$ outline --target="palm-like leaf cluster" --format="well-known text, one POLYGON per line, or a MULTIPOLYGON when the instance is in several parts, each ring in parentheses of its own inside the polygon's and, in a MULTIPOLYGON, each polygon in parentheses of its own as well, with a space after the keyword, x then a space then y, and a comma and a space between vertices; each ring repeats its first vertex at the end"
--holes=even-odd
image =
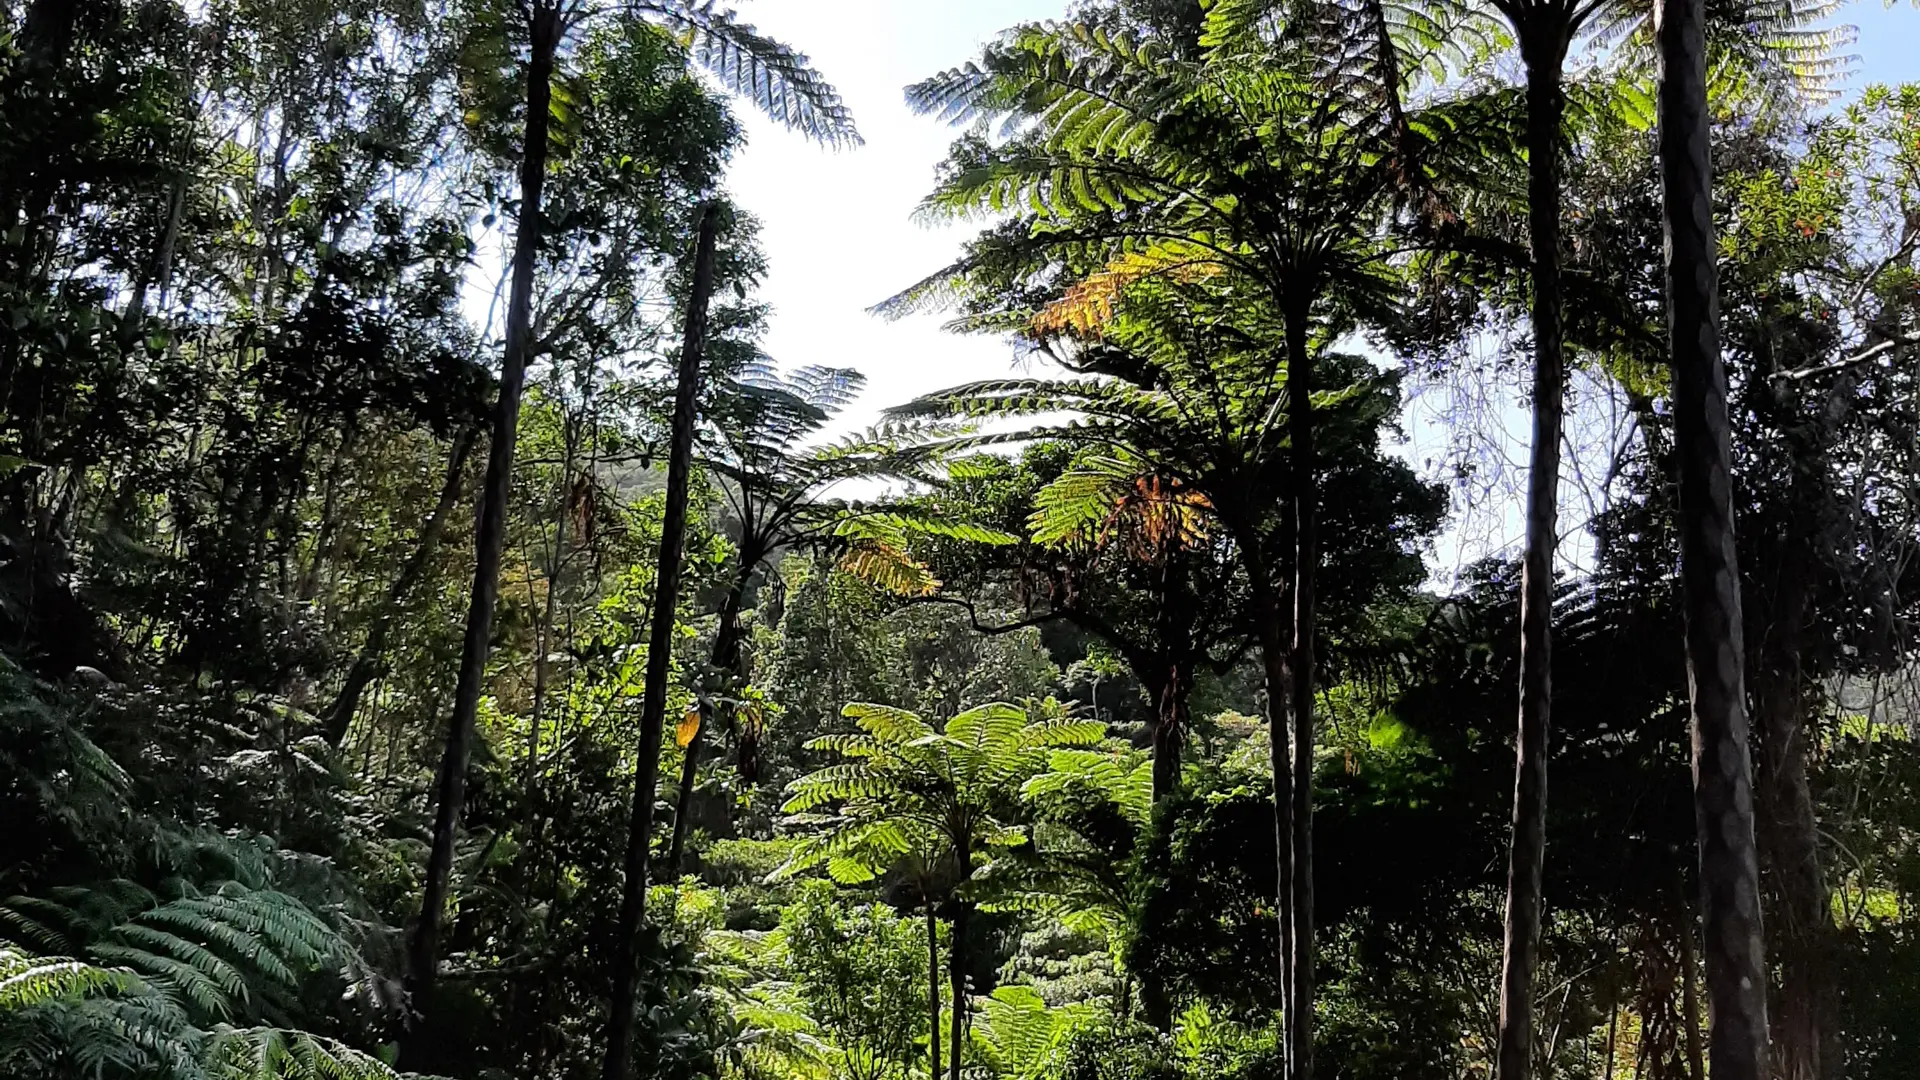
POLYGON ((975 858, 996 847, 1019 846, 1028 840, 1008 795, 1049 768, 1054 750, 1093 745, 1105 737, 1105 725, 1056 713, 1035 718, 1027 708, 1005 703, 988 704, 957 714, 938 729, 909 710, 858 702, 847 706, 844 714, 858 725, 859 732, 824 736, 807 744, 812 749, 841 759, 790 784, 784 811, 820 830, 794 849, 783 875, 825 863, 830 875, 846 884, 867 881, 908 861, 929 869, 943 863, 960 883, 972 877, 975 858))
POLYGON ((902 596, 926 596, 940 584, 909 548, 916 539, 944 539, 996 545, 1014 544, 1014 537, 937 513, 926 505, 890 500, 848 500, 831 496, 834 487, 853 480, 931 481, 942 450, 937 441, 953 429, 884 426, 823 443, 813 441, 864 385, 864 376, 852 369, 808 366, 784 374, 759 364, 729 385, 719 405, 705 465, 722 479, 721 490, 736 524, 743 572, 752 573, 775 550, 796 545, 822 545, 838 552, 842 569, 885 591, 902 596))

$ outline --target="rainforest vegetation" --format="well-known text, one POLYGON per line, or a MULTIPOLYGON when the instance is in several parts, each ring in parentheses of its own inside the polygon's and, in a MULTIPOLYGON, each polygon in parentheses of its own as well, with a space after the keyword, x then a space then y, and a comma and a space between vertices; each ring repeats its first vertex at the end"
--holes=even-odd
POLYGON ((1006 354, 1006 373, 847 417, 888 356, 770 357, 762 225, 725 182, 755 112, 833 154, 859 152, 859 120, 805 54, 712 0, 0 0, 0 1077, 88 1080, 628 1080, 1902 1080, 1920 1063, 1920 86, 1876 84, 1851 68, 1842 13, 1817 0, 1078 0, 905 89, 910 107, 953 133, 918 213, 962 231, 950 264, 903 276, 872 318, 938 317, 1006 354), (1472 521, 1513 539, 1449 563, 1472 521))

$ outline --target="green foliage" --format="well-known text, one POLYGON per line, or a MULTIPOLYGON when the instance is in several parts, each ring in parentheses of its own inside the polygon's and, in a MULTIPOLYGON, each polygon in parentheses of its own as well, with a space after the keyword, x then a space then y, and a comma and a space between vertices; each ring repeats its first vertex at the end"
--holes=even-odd
POLYGON ((982 1022, 974 1034, 989 1065, 997 1074, 1022 1080, 1057 1075, 1076 1033, 1096 1022, 1094 1009, 1085 1005, 1050 1007, 1037 992, 1025 986, 1002 986, 984 1000, 982 1022))
POLYGON ((990 856, 992 849, 1026 844, 1027 834, 1013 819, 1013 796, 1024 781, 1046 771, 1053 749, 1094 744, 1104 737, 1104 725, 1067 716, 1052 702, 1026 707, 996 702, 959 713, 938 729, 907 710, 872 704, 848 704, 843 713, 860 727, 860 733, 825 735, 808 744, 843 760, 792 782, 784 808, 792 823, 829 826, 798 846, 781 874, 791 874, 823 863, 836 880, 852 884, 868 881, 905 861, 916 866, 920 875, 948 874, 953 885, 972 878, 976 860, 990 856))
POLYGON ((220 1022, 204 1028, 193 1027, 177 1003, 178 972, 143 978, 124 968, 107 968, 59 957, 39 956, 0 946, 0 1063, 21 1074, 161 1076, 173 1080, 399 1080, 400 1075, 379 1059, 322 1036, 268 1027, 236 1028, 220 1022))
POLYGON ((832 884, 809 881, 782 912, 780 933, 797 994, 820 1034, 831 1046, 832 1072, 857 1080, 911 1075, 920 1060, 914 1048, 925 1040, 927 1017, 925 1008, 926 944, 920 927, 913 920, 900 918, 874 903, 851 911, 832 884))

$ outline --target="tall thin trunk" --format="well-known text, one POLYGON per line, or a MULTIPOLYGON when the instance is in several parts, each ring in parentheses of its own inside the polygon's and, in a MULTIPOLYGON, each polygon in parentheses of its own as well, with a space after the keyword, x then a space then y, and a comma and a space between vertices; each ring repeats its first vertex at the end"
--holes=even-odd
POLYGON ((1659 0, 1654 9, 1659 66, 1659 144, 1664 206, 1675 442, 1680 478, 1681 569, 1692 718, 1693 777, 1699 848, 1705 970, 1710 1010, 1710 1072, 1715 1080, 1761 1080, 1767 1070, 1766 963, 1763 949, 1748 726, 1744 696, 1744 633, 1731 485, 1731 434, 1719 333, 1703 0, 1659 0))
POLYGON ((478 437, 478 429, 464 426, 455 437, 442 486, 435 507, 423 524, 413 550, 390 586, 382 606, 340 690, 325 715, 324 730, 328 743, 338 749, 344 742, 364 691, 379 675, 389 634, 400 610, 420 580, 462 490, 467 463, 478 437))
POLYGON ((541 759, 540 745, 549 677, 548 656, 551 652, 556 607, 566 561, 567 527, 572 508, 572 473, 578 442, 577 427, 569 420, 565 425, 558 506, 552 559, 546 574, 546 591, 537 628, 531 708, 529 714, 525 769, 522 788, 525 810, 524 821, 531 822, 536 809, 541 759))
MULTIPOLYGON (((1282 597, 1256 571, 1254 595, 1266 687, 1273 794, 1277 875, 1276 888, 1276 917, 1279 940, 1278 960, 1283 1014, 1289 1019, 1283 1030, 1283 1053, 1290 1064, 1293 1054, 1294 980, 1292 976, 1294 957, 1290 911, 1293 896, 1292 865, 1293 772, 1288 745, 1291 676, 1282 597)), ((1249 559, 1258 559, 1257 548, 1242 541, 1249 559)))
POLYGON ((928 1006, 930 1019, 929 1058, 930 1065, 929 1078, 938 1078, 941 1070, 941 1037, 940 1026, 941 1016, 939 962, 937 943, 937 926, 934 903, 929 895, 926 899, 926 923, 929 967, 928 1006))
MULTIPOLYGON (((1774 950, 1779 969, 1778 1015, 1773 1018, 1777 1073, 1784 1080, 1821 1080, 1831 1066, 1826 1043, 1837 1035, 1830 1015, 1834 996, 1828 954, 1832 923, 1808 772, 1810 695, 1802 671, 1801 627, 1806 617, 1811 530, 1795 525, 1781 554, 1777 595, 1766 636, 1760 641, 1761 662, 1754 692, 1761 762, 1757 780, 1758 836, 1771 887, 1774 950)), ((1796 520, 1807 512, 1796 506, 1796 520)), ((1789 497, 1806 498, 1803 490, 1789 497)))
POLYGON ((625 882, 615 943, 614 974, 608 1039, 603 1067, 603 1080, 625 1080, 629 1073, 638 983, 638 938, 644 923, 652 827, 681 573, 696 410, 704 357, 708 303, 712 292, 719 206, 710 202, 702 210, 673 412, 666 495, 652 615, 630 824, 624 860, 625 882))
MULTIPOLYGON (((531 313, 535 266, 541 235, 542 197, 546 170, 552 73, 563 24, 557 9, 537 5, 529 16, 530 54, 527 76, 527 107, 520 176, 521 196, 511 277, 504 355, 486 476, 476 531, 476 564, 454 704, 446 744, 435 782, 436 812, 421 911, 410 948, 408 985, 415 1014, 428 1006, 437 975, 442 918, 449 894, 457 829, 464 807, 466 773, 487 660, 505 536, 518 417, 531 345, 531 313)), ((405 1053, 409 1063, 432 1050, 423 1025, 416 1024, 405 1053)))
MULTIPOLYGON (((1843 376, 1829 390, 1825 406, 1802 428, 1789 428, 1794 470, 1787 497, 1789 518, 1784 536, 1768 547, 1766 582, 1756 582, 1748 598, 1759 601, 1758 657, 1753 670, 1754 734, 1759 743, 1759 769, 1756 779, 1756 825, 1774 954, 1779 972, 1778 997, 1770 1014, 1776 1075, 1786 1080, 1820 1080, 1836 1072, 1840 1060, 1837 1001, 1830 955, 1833 933, 1830 899, 1821 860, 1817 818, 1808 775, 1811 738, 1810 718, 1817 699, 1803 669, 1804 639, 1813 582, 1812 564, 1823 540, 1824 476, 1829 467, 1827 446, 1852 394, 1852 380, 1843 376)), ((1792 403, 1776 384, 1771 399, 1777 423, 1793 424, 1792 403)))
MULTIPOLYGON (((685 748, 679 786, 677 790, 672 834, 666 862, 667 876, 677 876, 681 868, 685 843, 691 828, 693 799, 700 761, 711 730, 724 720, 726 706, 716 702, 704 707, 700 725, 685 748)), ((731 694, 739 674, 741 625, 740 614, 752 570, 751 564, 744 567, 731 586, 722 606, 709 665, 722 676, 726 693, 731 694)))
POLYGON ((1527 70, 1527 130, 1534 364, 1533 421, 1521 596, 1520 702, 1495 1080, 1528 1080, 1533 1066, 1533 983, 1540 931, 1551 721, 1551 614, 1564 386, 1559 238, 1560 189, 1559 142, 1564 102, 1561 79, 1568 38, 1563 21, 1545 18, 1540 26, 1521 28, 1522 51, 1527 70))
POLYGON ((1287 315, 1288 364, 1287 391, 1295 540, 1293 641, 1290 658, 1292 731, 1291 900, 1292 993, 1287 1021, 1292 1037, 1288 1065, 1290 1080, 1311 1080, 1313 1068, 1314 950, 1315 946, 1312 829, 1312 777, 1315 734, 1314 725, 1317 540, 1317 482, 1311 397, 1315 359, 1308 345, 1308 306, 1298 299, 1287 315))
POLYGON ((949 971, 953 1006, 950 1018, 950 1047, 949 1080, 961 1080, 966 1030, 967 1005, 966 940, 970 917, 970 904, 955 898, 953 902, 952 929, 949 971))
POLYGON ((1606 1051, 1602 1076, 1606 1080, 1614 1080, 1614 1065, 1616 1053, 1618 1030, 1618 1023, 1620 1011, 1619 1005, 1616 1001, 1610 1007, 1606 1051))
POLYGON ((1707 1080, 1701 1034, 1701 1014, 1698 987, 1698 959, 1694 939, 1697 920, 1691 904, 1686 902, 1683 891, 1680 907, 1681 920, 1679 926, 1680 953, 1683 999, 1684 1046, 1687 1056, 1690 1080, 1707 1080))

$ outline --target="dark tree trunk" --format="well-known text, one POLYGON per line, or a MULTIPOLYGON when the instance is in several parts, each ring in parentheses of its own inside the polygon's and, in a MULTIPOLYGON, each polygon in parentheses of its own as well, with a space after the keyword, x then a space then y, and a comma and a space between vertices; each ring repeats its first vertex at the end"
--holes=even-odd
MULTIPOLYGON (((1292 1062, 1293 960, 1291 901, 1294 894, 1292 879, 1293 816, 1292 768, 1288 745, 1291 674, 1289 664, 1286 616, 1281 596, 1263 579, 1264 567, 1248 566, 1255 583, 1254 595, 1265 679, 1270 741, 1270 766, 1272 771, 1277 875, 1276 890, 1276 915, 1280 945, 1278 959, 1283 1013, 1288 1020, 1282 1032, 1284 1052, 1288 1062, 1292 1062)), ((1257 536, 1251 541, 1241 540, 1248 560, 1258 560, 1257 536)))
POLYGON ((1169 665, 1163 681, 1157 690, 1155 723, 1151 734, 1152 770, 1152 797, 1155 804, 1178 791, 1182 772, 1182 752, 1190 718, 1189 704, 1192 687, 1192 673, 1177 662, 1169 665))
POLYGON ((1659 150, 1664 198, 1675 448, 1680 480, 1681 571, 1692 716, 1693 774, 1699 848, 1705 970, 1710 1012, 1709 1068, 1713 1080, 1763 1080, 1767 1067, 1766 985, 1744 681, 1744 635, 1731 486, 1731 437, 1718 325, 1716 245, 1713 223, 1704 0, 1662 0, 1654 7, 1659 67, 1659 150))
MULTIPOLYGON (((702 705, 701 723, 686 747, 676 799, 673 828, 666 864, 667 876, 677 876, 681 868, 685 843, 691 827, 693 799, 700 760, 710 732, 717 724, 724 723, 728 706, 717 701, 702 705)), ((710 666, 722 680, 721 690, 728 696, 735 692, 739 674, 742 628, 739 618, 755 561, 744 567, 731 586, 723 604, 710 657, 710 666)))
POLYGON ((1758 837, 1767 872, 1775 956, 1779 969, 1778 1012, 1773 1018, 1777 1076, 1784 1080, 1822 1080, 1838 1061, 1829 1061, 1827 1042, 1837 1034, 1832 1013, 1835 997, 1828 957, 1831 933, 1830 900, 1821 863, 1815 809, 1808 776, 1810 696, 1802 667, 1802 628, 1807 617, 1809 566, 1814 538, 1806 484, 1795 481, 1793 523, 1777 560, 1777 575, 1766 633, 1759 643, 1761 664, 1754 674, 1761 762, 1757 779, 1758 837))
POLYGON ((384 605, 369 630, 368 635, 338 694, 325 713, 324 732, 327 742, 338 750, 343 744, 366 688, 379 676, 389 635, 400 610, 419 582, 462 490, 467 461, 478 438, 478 430, 466 426, 456 435, 444 480, 434 509, 423 524, 414 549, 388 591, 384 605))
POLYGON ((1189 585, 1186 556, 1175 539, 1166 549, 1160 572, 1155 633, 1158 638, 1158 655, 1146 661, 1147 670, 1135 672, 1155 697, 1156 715, 1151 737, 1152 762, 1152 797, 1155 804, 1178 791, 1182 776, 1182 755, 1190 720, 1188 707, 1193 684, 1195 612, 1189 585))
POLYGON ((941 1071, 941 1039, 940 1024, 941 1016, 939 962, 937 943, 937 924, 934 904, 930 896, 926 898, 926 921, 929 969, 928 1004, 930 1019, 929 1057, 930 1065, 929 1078, 937 1078, 941 1071))
POLYGON ((1683 884, 1679 908, 1680 920, 1678 925, 1683 999, 1682 1021, 1686 1027, 1683 1033, 1690 1080, 1707 1080, 1701 1033, 1701 1013, 1698 986, 1698 958, 1694 940, 1697 927, 1697 920, 1691 904, 1686 901, 1683 884))
MULTIPOLYGON (((527 77, 527 106, 520 179, 521 195, 512 268, 504 354, 484 488, 476 527, 476 564, 452 718, 435 785, 436 812, 421 911, 411 942, 408 985, 415 1013, 429 1005, 438 969, 441 923, 450 887, 456 836, 464 805, 466 773, 487 660, 505 536, 518 417, 531 345, 531 313, 535 266, 541 235, 542 196, 546 171, 551 82, 558 43, 564 28, 557 9, 539 5, 530 15, 530 56, 527 77)), ((405 1057, 417 1068, 427 1067, 420 1057, 431 1052, 425 1025, 416 1025, 405 1057)))
POLYGON ((970 904, 955 898, 953 902, 952 929, 949 971, 951 992, 953 1005, 950 1020, 950 1045, 949 1080, 961 1080, 966 1031, 967 1003, 966 943, 970 917, 970 904))
POLYGON ((1527 130, 1534 364, 1533 417, 1521 598, 1520 700, 1495 1080, 1528 1080, 1533 1066, 1533 982, 1540 933, 1551 722, 1551 624, 1564 386, 1559 237, 1560 190, 1559 143, 1564 101, 1561 76, 1568 40, 1563 14, 1537 15, 1540 25, 1519 27, 1527 78, 1527 130))
POLYGON ((1312 833, 1312 789, 1315 731, 1314 723, 1317 541, 1317 499, 1314 417, 1311 406, 1315 359, 1308 345, 1308 306, 1302 300, 1287 314, 1288 361, 1287 391, 1295 539, 1293 639, 1289 662, 1291 670, 1292 770, 1290 946, 1292 950, 1290 1010, 1287 1016, 1292 1052, 1287 1062, 1291 1080, 1311 1080, 1313 1068, 1314 951, 1315 947, 1312 833))
POLYGON ((1812 714, 1818 699, 1804 669, 1804 645, 1816 563, 1825 544, 1827 448, 1853 397, 1853 379, 1837 378, 1816 416, 1797 417, 1791 399, 1775 384, 1767 419, 1788 432, 1792 458, 1787 527, 1777 541, 1765 546, 1763 580, 1748 583, 1757 616, 1756 663, 1750 674, 1760 766, 1756 779, 1756 828, 1763 871, 1762 884, 1779 977, 1778 995, 1770 1009, 1775 1075, 1785 1080, 1819 1080, 1839 1074, 1841 1055, 1831 950, 1833 942, 1830 901, 1821 858, 1816 811, 1808 777, 1812 714))
POLYGON ((681 573, 694 431, 704 355, 708 303, 712 292, 719 206, 711 203, 702 209, 673 414, 667 485, 641 715, 639 748, 624 864, 625 882, 616 936, 609 1030, 603 1072, 604 1080, 625 1080, 629 1073, 637 994, 639 934, 644 923, 652 826, 681 573))

